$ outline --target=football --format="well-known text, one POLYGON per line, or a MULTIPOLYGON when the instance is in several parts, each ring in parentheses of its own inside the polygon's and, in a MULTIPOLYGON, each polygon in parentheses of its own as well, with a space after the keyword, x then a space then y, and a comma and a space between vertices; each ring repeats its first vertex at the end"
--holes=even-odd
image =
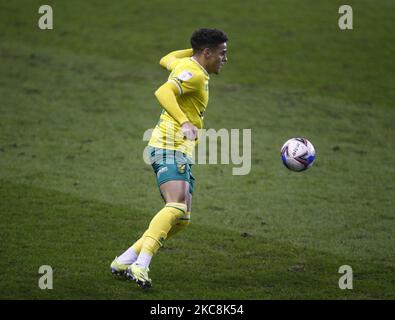
POLYGON ((284 143, 281 149, 281 155, 282 161, 285 166, 292 171, 296 171, 298 172, 306 170, 311 167, 315 159, 315 149, 311 142, 305 138, 291 138, 284 143))

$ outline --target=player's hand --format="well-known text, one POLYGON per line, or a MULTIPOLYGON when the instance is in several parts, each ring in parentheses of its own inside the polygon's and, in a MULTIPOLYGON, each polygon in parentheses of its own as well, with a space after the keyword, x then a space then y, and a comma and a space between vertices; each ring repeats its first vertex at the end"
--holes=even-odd
POLYGON ((189 140, 197 140, 198 136, 198 128, 195 126, 190 122, 184 122, 181 126, 181 130, 185 138, 189 140))

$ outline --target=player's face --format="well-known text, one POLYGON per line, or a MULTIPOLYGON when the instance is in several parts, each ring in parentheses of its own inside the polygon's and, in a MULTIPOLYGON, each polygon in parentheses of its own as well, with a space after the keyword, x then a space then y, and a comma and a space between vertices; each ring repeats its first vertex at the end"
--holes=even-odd
POLYGON ((208 50, 211 52, 210 53, 207 57, 208 62, 207 65, 207 69, 208 73, 212 73, 219 74, 221 68, 227 61, 227 44, 226 42, 219 45, 214 49, 208 50))

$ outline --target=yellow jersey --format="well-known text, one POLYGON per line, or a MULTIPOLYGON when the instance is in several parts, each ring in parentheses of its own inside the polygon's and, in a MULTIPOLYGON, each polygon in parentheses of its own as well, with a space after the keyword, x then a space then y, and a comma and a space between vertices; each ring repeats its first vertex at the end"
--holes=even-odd
MULTIPOLYGON (((209 75, 205 69, 192 57, 184 57, 183 59, 175 58, 166 66, 171 72, 168 78, 169 81, 175 84, 180 94, 176 96, 177 103, 190 122, 199 129, 203 129, 203 121, 209 98, 209 75)), ((198 141, 192 141, 185 139, 182 133, 180 124, 167 112, 163 110, 159 120, 153 131, 151 138, 148 144, 153 147, 165 149, 176 150, 186 154, 190 157, 193 157, 193 151, 198 141)))

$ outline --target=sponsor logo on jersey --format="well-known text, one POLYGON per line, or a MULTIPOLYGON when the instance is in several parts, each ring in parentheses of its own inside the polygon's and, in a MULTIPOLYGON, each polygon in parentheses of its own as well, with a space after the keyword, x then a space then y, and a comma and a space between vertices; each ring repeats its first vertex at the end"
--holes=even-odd
POLYGON ((177 80, 181 82, 186 81, 192 78, 193 75, 194 74, 189 71, 185 70, 181 72, 177 78, 177 80))

